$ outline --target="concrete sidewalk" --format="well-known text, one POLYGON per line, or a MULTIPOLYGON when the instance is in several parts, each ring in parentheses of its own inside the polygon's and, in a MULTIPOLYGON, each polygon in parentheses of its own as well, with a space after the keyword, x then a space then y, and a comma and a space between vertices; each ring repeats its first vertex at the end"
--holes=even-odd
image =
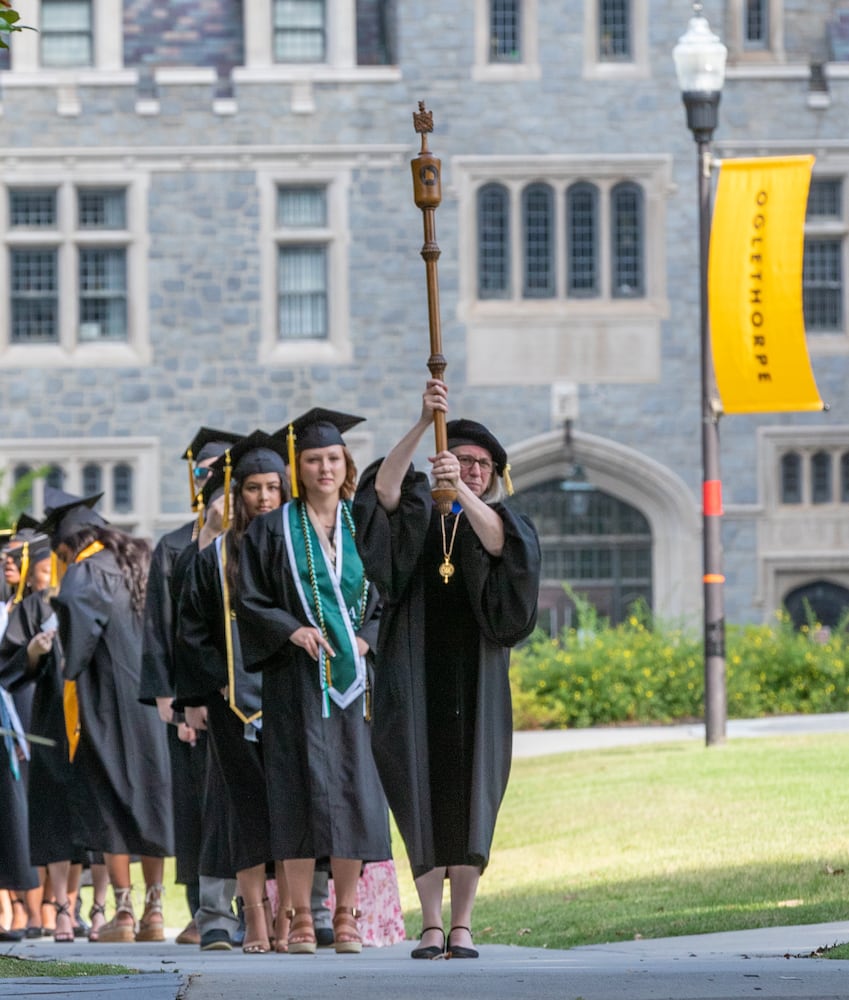
MULTIPOLYGON (((818 950, 849 941, 849 904, 846 922, 584 946, 565 951, 482 944, 480 961, 411 961, 412 942, 365 951, 359 956, 337 956, 332 950, 320 950, 316 956, 247 956, 238 951, 211 953, 173 943, 175 929, 164 944, 92 945, 85 940, 56 946, 50 938, 13 944, 3 953, 42 960, 109 962, 140 971, 141 975, 78 979, 42 979, 0 980, 0 998, 37 998, 44 1000, 80 995, 89 1000, 300 1000, 527 1000, 735 1000, 752 997, 761 1000, 847 1000, 849 996, 849 962, 812 957, 818 950)), ((515 758, 628 745, 705 739, 703 725, 622 727, 514 734, 515 758)), ((728 722, 728 739, 812 732, 849 732, 849 713, 728 722)))
POLYGON ((240 952, 204 953, 194 947, 176 946, 171 939, 163 944, 91 945, 84 941, 60 946, 47 939, 13 945, 9 952, 28 958, 110 962, 141 971, 140 975, 71 980, 59 979, 0 980, 0 997, 51 1000, 81 994, 88 1000, 278 1000, 283 997, 307 1000, 463 1000, 625 1000, 728 1000, 751 997, 767 1000, 833 1000, 849 997, 849 962, 810 957, 819 949, 849 940, 848 922, 587 946, 564 951, 482 944, 479 961, 412 961, 408 956, 413 942, 364 951, 360 956, 342 956, 324 948, 314 956, 265 955, 248 957, 240 952))

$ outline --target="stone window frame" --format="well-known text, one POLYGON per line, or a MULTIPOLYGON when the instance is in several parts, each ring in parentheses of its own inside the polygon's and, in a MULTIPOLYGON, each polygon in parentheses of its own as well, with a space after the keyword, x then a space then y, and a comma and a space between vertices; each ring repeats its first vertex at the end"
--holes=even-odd
POLYGON ((57 154, 55 163, 27 163, 24 155, 5 169, 0 188, 0 367, 105 367, 149 364, 151 357, 148 316, 148 218, 147 214, 148 176, 142 173, 98 172, 95 167, 75 169, 61 154, 57 154), (80 340, 77 320, 79 315, 78 246, 102 242, 105 233, 79 228, 76 221, 77 191, 86 188, 120 188, 126 190, 126 230, 108 234, 108 243, 126 249, 127 336, 125 341, 80 340), (60 323, 58 343, 15 344, 10 341, 11 298, 9 258, 13 248, 53 245, 59 249, 59 309, 60 323), (56 189, 58 224, 55 229, 11 230, 9 223, 9 189, 56 189))
MULTIPOLYGON (((600 0, 584 0, 583 65, 583 77, 589 80, 606 80, 648 79, 651 74, 649 43, 649 0, 630 0, 631 48, 630 59, 603 59, 600 52, 600 0)), ((682 21, 682 33, 686 26, 682 21)))
MULTIPOLYGON (((672 162, 669 155, 618 156, 459 156, 451 159, 451 176, 458 203, 458 250, 459 278, 457 314, 466 329, 470 385, 549 384, 565 377, 582 381, 656 381, 660 376, 660 327, 669 312, 666 258, 666 221, 672 162), (478 297, 477 239, 476 217, 479 189, 491 183, 502 184, 510 193, 515 221, 522 189, 531 182, 545 182, 554 186, 558 211, 565 212, 565 190, 573 183, 591 178, 606 202, 609 192, 623 180, 640 185, 644 196, 644 291, 640 298, 614 298, 610 293, 608 276, 601 295, 593 298, 556 296, 552 298, 525 300, 519 295, 519 283, 514 280, 509 297, 482 299, 478 297), (626 367, 624 360, 626 353, 632 360, 626 367)), ((565 234, 559 230, 556 240, 558 288, 565 282, 565 234)), ((521 259, 520 234, 511 225, 513 275, 521 259)), ((603 248, 608 247, 611 236, 605 215, 599 233, 603 248)), ((609 252, 603 250, 602 261, 610 260, 609 252)))
MULTIPOLYGON (((45 467, 60 469, 63 475, 63 489, 74 495, 83 495, 83 468, 92 464, 101 466, 104 495, 96 508, 110 524, 145 537, 152 536, 158 515, 159 479, 159 439, 152 437, 103 437, 85 438, 81 436, 76 438, 0 439, 0 467, 3 492, 7 497, 13 483, 16 468, 26 466, 33 470, 45 467), (132 508, 120 510, 114 503, 114 470, 123 466, 132 470, 132 508)), ((33 485, 33 508, 29 513, 38 518, 44 514, 43 491, 44 481, 37 478, 33 485)))
POLYGON ((762 46, 754 46, 746 43, 745 34, 746 0, 727 0, 727 34, 724 41, 728 48, 729 65, 737 65, 767 63, 783 63, 786 57, 784 46, 784 0, 764 0, 767 13, 767 38, 762 46))
POLYGON ((521 11, 520 30, 521 58, 515 62, 505 61, 491 61, 490 56, 490 30, 491 8, 490 0, 474 0, 474 62, 471 68, 471 78, 477 82, 491 82, 498 83, 508 81, 537 80, 541 78, 541 69, 539 59, 539 23, 538 0, 519 0, 521 11))
POLYGON ((352 360, 349 313, 349 263, 348 250, 350 239, 348 202, 351 183, 350 170, 346 167, 329 165, 308 170, 297 164, 286 166, 261 168, 257 170, 260 211, 260 261, 262 296, 260 340, 258 358, 260 362, 278 365, 323 364, 346 364, 352 360), (323 229, 309 230, 309 239, 321 243, 327 250, 327 337, 320 339, 280 339, 278 328, 278 248, 286 243, 302 244, 306 235, 303 229, 286 230, 277 223, 277 192, 280 187, 300 186, 314 188, 322 185, 326 191, 327 223, 323 229))

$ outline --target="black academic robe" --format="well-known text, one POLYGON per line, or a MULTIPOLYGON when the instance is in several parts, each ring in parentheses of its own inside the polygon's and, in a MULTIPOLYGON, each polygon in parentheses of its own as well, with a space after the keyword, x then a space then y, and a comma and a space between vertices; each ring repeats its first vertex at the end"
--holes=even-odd
MULTIPOLYGON (((254 518, 243 539, 240 563, 241 580, 238 608, 243 657, 247 670, 263 671, 263 738, 272 829, 272 847, 275 859, 339 857, 373 862, 391 857, 387 809, 371 750, 371 721, 364 713, 364 700, 361 696, 343 710, 332 702, 328 717, 322 717, 322 700, 317 663, 301 648, 288 641, 292 632, 310 623, 299 599, 285 544, 282 508, 254 518)), ((359 635, 373 648, 377 635, 379 602, 372 586, 359 635)))
MULTIPOLYGON (((207 705, 210 766, 217 766, 226 798, 223 809, 227 824, 230 859, 236 872, 273 860, 269 840, 269 817, 261 742, 246 740, 244 722, 230 709, 220 693, 229 683, 225 615, 217 543, 212 543, 196 553, 186 568, 178 609, 176 656, 176 704, 180 706, 207 705)), ((247 698, 239 708, 260 708, 259 679, 245 674, 240 660, 238 623, 232 619, 233 667, 237 690, 247 698)), ((249 718, 253 711, 242 711, 249 718)))
MULTIPOLYGON (((175 692, 175 676, 174 655, 176 607, 174 575, 180 554, 192 543, 197 523, 194 519, 162 537, 153 552, 148 576, 143 624, 142 664, 139 697, 142 704, 155 705, 158 697, 173 697, 175 692)), ((177 884, 197 883, 201 836, 202 791, 205 781, 206 759, 206 739, 204 734, 193 745, 179 739, 176 725, 169 725, 167 731, 172 783, 172 800, 177 884)))
MULTIPOLYGON (((385 599, 378 643, 374 698, 374 751, 384 788, 407 849, 414 877, 448 864, 472 864, 483 869, 488 861, 497 814, 509 777, 512 743, 511 701, 508 675, 509 648, 531 633, 535 626, 540 572, 540 547, 533 524, 501 503, 492 505, 504 523, 505 543, 501 557, 489 556, 464 517, 459 522, 451 557, 456 573, 446 585, 437 571, 443 557, 442 531, 426 475, 410 470, 404 479, 399 509, 389 514, 379 505, 374 486, 379 461, 364 472, 353 505, 358 545, 367 572, 385 599)), ((446 541, 450 540, 455 517, 447 518, 446 541)))
POLYGON ((32 638, 42 631, 44 623, 54 615, 46 593, 30 593, 23 600, 10 620, 0 645, 0 684, 12 691, 29 688, 32 692, 32 706, 29 730, 32 734, 53 740, 55 745, 49 746, 36 742, 31 743, 28 788, 30 854, 32 864, 40 866, 65 860, 84 861, 85 855, 82 846, 74 842, 74 833, 79 824, 74 819, 74 810, 81 807, 80 796, 75 794, 73 768, 69 760, 63 708, 62 648, 57 634, 54 638, 53 648, 30 668, 27 647, 32 638))
POLYGON ((59 620, 59 633, 65 656, 64 678, 76 681, 80 711, 81 735, 74 762, 75 774, 83 784, 89 801, 83 817, 83 842, 90 850, 162 857, 173 855, 173 819, 171 803, 170 765, 165 728, 156 711, 139 703, 142 636, 141 617, 133 612, 127 587, 114 555, 105 549, 67 568, 59 594, 51 600, 59 620))

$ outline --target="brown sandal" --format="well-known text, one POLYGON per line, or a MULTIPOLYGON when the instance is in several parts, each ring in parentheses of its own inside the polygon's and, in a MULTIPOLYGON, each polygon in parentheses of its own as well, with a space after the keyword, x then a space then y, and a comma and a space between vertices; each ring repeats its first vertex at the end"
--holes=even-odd
POLYGON ((291 910, 281 906, 278 910, 275 927, 275 931, 276 939, 273 946, 276 953, 283 954, 288 953, 289 949, 288 937, 290 932, 290 918, 291 910))
POLYGON ((361 915, 361 911, 355 907, 349 907, 337 906, 333 917, 334 945, 336 953, 360 953, 362 949, 362 939, 358 929, 357 918, 361 915))
POLYGON ((256 926, 252 930, 256 936, 249 939, 247 932, 242 948, 244 954, 268 954, 271 950, 266 921, 266 906, 264 901, 253 904, 243 904, 242 908, 245 914, 246 927, 253 922, 248 919, 248 911, 260 910, 262 914, 263 928, 264 935, 257 932, 256 926))
POLYGON ((142 916, 139 921, 135 939, 138 942, 161 942, 165 940, 162 898, 165 889, 162 884, 154 883, 147 888, 145 896, 145 908, 142 916))
POLYGON ((288 936, 288 953, 293 954, 315 954, 317 946, 311 908, 307 906, 287 909, 286 914, 290 920, 290 924, 288 936))

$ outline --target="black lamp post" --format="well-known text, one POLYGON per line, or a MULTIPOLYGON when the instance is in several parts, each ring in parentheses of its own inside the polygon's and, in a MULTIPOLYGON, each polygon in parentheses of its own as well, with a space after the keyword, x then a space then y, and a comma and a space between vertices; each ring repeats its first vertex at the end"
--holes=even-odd
POLYGON ((708 256, 711 218, 709 145, 718 121, 718 108, 724 78, 727 50, 718 37, 713 35, 697 1, 687 30, 673 50, 676 72, 687 114, 687 123, 697 144, 698 162, 700 318, 702 450, 703 487, 703 565, 705 716, 707 746, 724 742, 726 734, 727 705, 725 663, 725 634, 720 516, 722 512, 719 454, 718 411, 713 402, 715 396, 708 309, 708 256))

